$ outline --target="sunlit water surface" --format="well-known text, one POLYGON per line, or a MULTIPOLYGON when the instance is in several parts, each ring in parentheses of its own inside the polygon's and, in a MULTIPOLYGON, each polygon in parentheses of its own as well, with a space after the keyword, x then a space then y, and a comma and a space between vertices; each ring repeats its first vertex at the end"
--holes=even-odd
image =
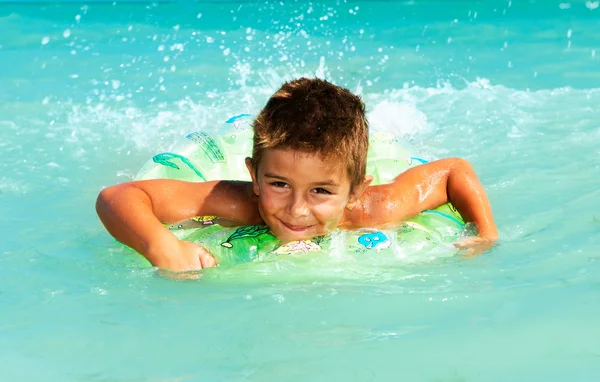
POLYGON ((343 381, 591 381, 600 379, 600 108, 600 10, 596 1, 379 1, 275 2, 262 0, 243 2, 0 4, 0 233, 0 379, 8 381, 173 381, 178 380, 343 381), (363 96, 373 126, 409 139, 428 159, 457 156, 469 159, 489 192, 501 236, 501 246, 470 261, 456 257, 413 262, 410 252, 397 258, 337 253, 328 256, 282 257, 276 261, 207 270, 199 280, 173 281, 142 265, 106 233, 94 213, 94 200, 103 186, 129 180, 152 154, 166 149, 185 133, 199 129, 214 131, 232 114, 257 112, 282 81, 303 75, 324 77, 363 96))

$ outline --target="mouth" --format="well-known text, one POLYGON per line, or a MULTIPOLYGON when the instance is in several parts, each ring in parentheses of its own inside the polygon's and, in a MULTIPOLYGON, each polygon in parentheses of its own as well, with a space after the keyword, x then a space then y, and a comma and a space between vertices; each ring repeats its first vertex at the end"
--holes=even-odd
POLYGON ((300 232, 305 232, 314 226, 310 225, 295 225, 289 224, 285 222, 281 221, 282 224, 289 230, 295 232, 302 233, 300 232))

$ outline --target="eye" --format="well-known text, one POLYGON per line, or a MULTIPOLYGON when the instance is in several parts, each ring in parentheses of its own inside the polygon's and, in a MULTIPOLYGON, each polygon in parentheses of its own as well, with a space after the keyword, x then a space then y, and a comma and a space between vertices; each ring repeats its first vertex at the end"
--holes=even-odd
POLYGON ((312 191, 315 193, 320 194, 330 195, 333 193, 323 188, 316 188, 312 191))
POLYGON ((270 186, 278 188, 283 188, 289 186, 285 183, 286 182, 277 181, 269 183, 270 186))

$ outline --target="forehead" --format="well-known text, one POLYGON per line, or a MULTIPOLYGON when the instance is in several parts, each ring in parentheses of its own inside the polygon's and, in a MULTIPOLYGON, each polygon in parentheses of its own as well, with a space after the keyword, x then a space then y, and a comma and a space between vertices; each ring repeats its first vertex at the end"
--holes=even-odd
POLYGON ((324 156, 317 153, 311 153, 290 149, 266 149, 263 154, 259 166, 259 172, 263 174, 267 172, 282 176, 310 180, 321 181, 325 178, 332 180, 339 184, 351 183, 342 159, 334 155, 324 156))

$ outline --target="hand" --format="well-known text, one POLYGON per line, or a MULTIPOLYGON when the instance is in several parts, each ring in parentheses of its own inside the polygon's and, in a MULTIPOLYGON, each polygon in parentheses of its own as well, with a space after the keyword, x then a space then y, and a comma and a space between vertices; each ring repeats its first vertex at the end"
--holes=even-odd
POLYGON ((179 255, 182 261, 181 263, 185 268, 185 264, 189 264, 190 268, 185 269, 181 269, 182 271, 189 270, 197 270, 206 268, 215 267, 217 263, 214 257, 203 247, 194 243, 186 241, 180 241, 181 252, 179 255))
POLYGON ((217 265, 215 258, 203 247, 194 243, 177 239, 172 244, 169 249, 162 248, 162 252, 152 264, 156 266, 174 272, 197 271, 205 268, 214 267, 217 265))
POLYGON ((464 238, 458 241, 453 244, 457 249, 458 247, 460 253, 467 257, 475 256, 483 253, 487 251, 492 248, 495 244, 496 240, 489 238, 482 237, 478 236, 473 236, 464 238))

